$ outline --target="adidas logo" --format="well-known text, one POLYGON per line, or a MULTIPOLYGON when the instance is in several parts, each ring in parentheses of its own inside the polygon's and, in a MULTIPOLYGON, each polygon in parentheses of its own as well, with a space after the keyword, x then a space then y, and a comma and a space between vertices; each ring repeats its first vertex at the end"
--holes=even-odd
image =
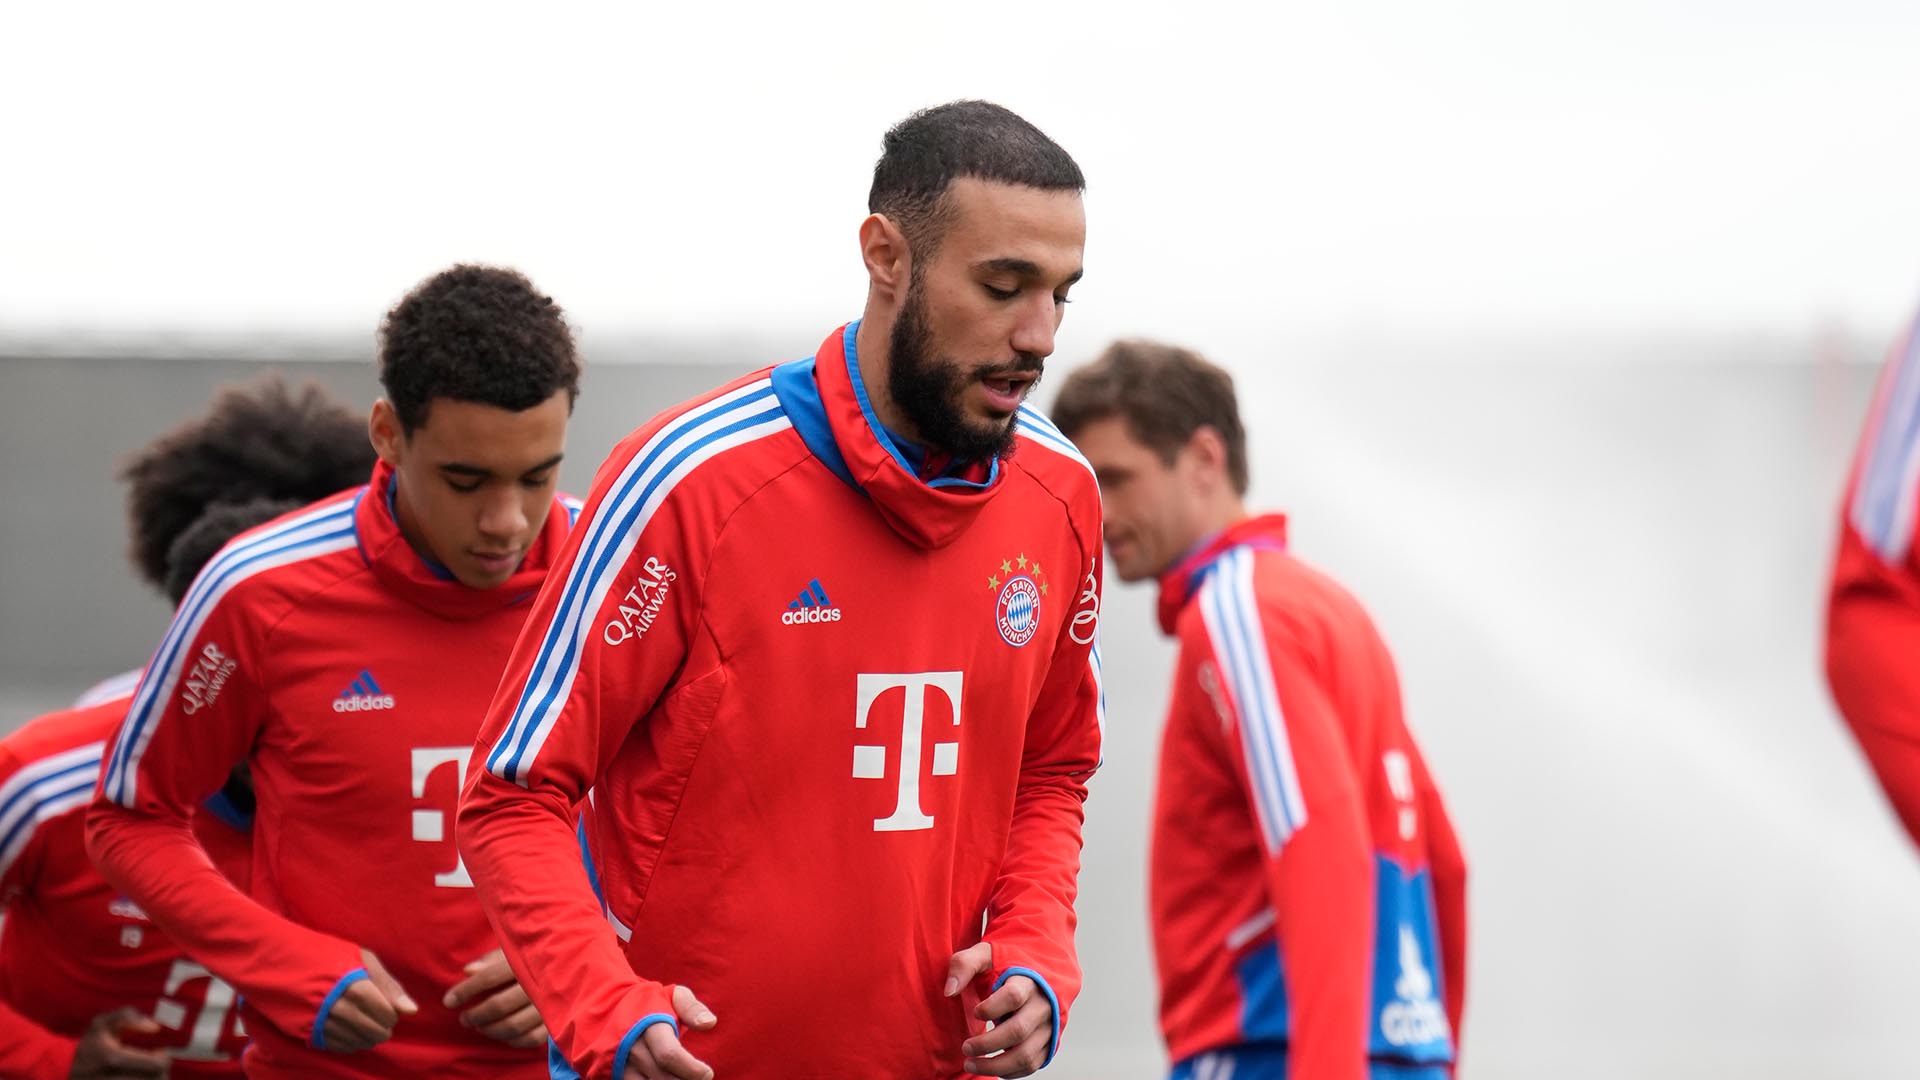
POLYGON ((814 578, 797 598, 789 603, 781 618, 783 624, 793 626, 842 621, 842 610, 832 605, 819 579, 814 578))
POLYGON ((395 707, 395 698, 381 689, 368 670, 363 669, 350 685, 332 703, 333 711, 342 713, 362 711, 389 710, 395 707))

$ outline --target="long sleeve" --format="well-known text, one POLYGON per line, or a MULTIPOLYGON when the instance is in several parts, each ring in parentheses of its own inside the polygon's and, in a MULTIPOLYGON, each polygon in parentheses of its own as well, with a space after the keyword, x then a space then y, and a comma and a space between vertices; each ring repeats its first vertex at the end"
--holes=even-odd
MULTIPOLYGON (((632 1042, 652 1023, 674 1023, 670 986, 644 979, 630 968, 594 894, 581 861, 573 811, 639 724, 649 753, 670 756, 680 751, 670 726, 648 723, 657 703, 672 711, 669 683, 679 674, 698 623, 700 593, 694 570, 704 562, 693 538, 717 532, 710 522, 688 520, 673 496, 650 501, 661 458, 645 428, 622 445, 602 469, 585 508, 535 602, 478 737, 459 814, 458 841, 480 896, 514 968, 541 1013, 560 1052, 584 1078, 619 1077, 632 1042)), ((642 848, 663 838, 635 836, 628 842, 642 848)))
POLYGON ((1096 548, 1073 607, 1063 625, 1047 678, 1029 721, 1005 857, 991 895, 984 938, 992 944, 996 986, 1015 973, 1029 976, 1041 986, 1054 1006, 1054 1029, 1047 1060, 1051 1062, 1082 980, 1074 940, 1077 887, 1087 780, 1100 763, 1103 703, 1097 633, 1102 571, 1096 548))
POLYGON ((266 651, 258 642, 243 589, 232 589, 222 575, 234 556, 224 554, 211 563, 185 599, 114 738, 87 821, 87 851, 107 878, 136 902, 186 952, 237 989, 270 1023, 293 1037, 312 1040, 324 1002, 362 966, 358 946, 295 924, 268 910, 236 889, 210 860, 193 832, 190 819, 203 800, 223 784, 233 764, 246 758, 267 708, 257 682, 266 651))
POLYGON ((18 1078, 22 1080, 64 1080, 70 1073, 78 1042, 46 1030, 0 1000, 0 1077, 18 1078))
MULTIPOLYGON (((63 1080, 69 1075, 78 1041, 50 1032, 0 999, 0 1077, 18 1077, 24 1080, 63 1080)), ((46 776, 36 785, 37 774, 24 771, 22 761, 0 745, 0 804, 12 803, 22 792, 29 798, 28 816, 37 826, 33 790, 49 781, 58 786, 58 772, 39 771, 46 776)), ((9 901, 32 887, 30 866, 36 861, 32 848, 39 842, 38 829, 10 852, 0 852, 0 900, 9 901)), ((0 948, 9 940, 0 933, 0 948)), ((4 916, 5 903, 0 903, 0 917, 4 916)))
POLYGON ((1239 764, 1250 807, 1263 835, 1269 895, 1276 913, 1276 935, 1288 994, 1290 1076, 1311 1080, 1360 1080, 1367 1075, 1370 970, 1374 941, 1374 872, 1360 788, 1334 707, 1316 677, 1317 667, 1286 626, 1262 607, 1253 585, 1254 561, 1250 551, 1227 554, 1196 597, 1204 617, 1182 636, 1183 647, 1203 649, 1226 692, 1233 730, 1222 732, 1229 756, 1239 764))
POLYGON ((1872 404, 1848 489, 1830 592, 1825 645, 1826 673, 1836 704, 1856 735, 1893 806, 1915 842, 1920 844, 1920 547, 1914 543, 1920 507, 1920 332, 1910 332, 1889 357, 1872 404))

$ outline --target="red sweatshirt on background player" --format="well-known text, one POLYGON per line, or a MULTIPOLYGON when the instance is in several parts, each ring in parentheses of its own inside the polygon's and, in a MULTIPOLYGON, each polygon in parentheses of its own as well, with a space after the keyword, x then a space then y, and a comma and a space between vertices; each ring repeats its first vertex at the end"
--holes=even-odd
POLYGON ((1402 717, 1399 687, 1390 655, 1365 612, 1343 588, 1289 555, 1283 517, 1248 517, 1242 501, 1248 482, 1245 440, 1230 375, 1189 351, 1148 342, 1121 342, 1068 379, 1053 414, 1094 466, 1103 493, 1110 564, 1124 581, 1159 580, 1159 624, 1180 646, 1161 749, 1152 848, 1150 904, 1161 995, 1161 1022, 1176 1080, 1444 1080, 1452 1071, 1465 987, 1465 863, 1434 784, 1402 717))
MULTIPOLYGON (((130 705, 130 692, 88 706, 40 716, 0 741, 0 910, 0 1077, 28 1080, 63 1080, 70 1074, 79 1037, 98 1015, 129 1005, 155 1020, 161 1030, 146 1036, 122 1029, 121 1040, 131 1046, 171 1050, 170 1076, 177 1078, 239 1078, 239 1051, 244 1044, 233 987, 210 975, 100 874, 85 854, 85 816, 109 740, 130 705)), ((248 819, 218 792, 192 816, 192 832, 221 876, 245 887, 251 840, 248 819)))
POLYGON ((540 1023, 502 963, 481 963, 497 946, 452 839, 453 816, 471 739, 532 597, 565 538, 570 510, 552 494, 579 369, 559 309, 513 271, 459 266, 425 282, 394 309, 383 328, 381 376, 389 397, 376 403, 369 429, 380 458, 367 485, 293 513, 234 541, 205 568, 181 604, 117 735, 89 821, 89 845, 100 866, 200 961, 241 990, 252 1043, 244 1060, 249 1077, 530 1077, 543 1075, 540 1023), (251 891, 243 895, 214 873, 184 825, 192 808, 239 761, 249 764, 258 798, 251 891), (508 999, 520 1026, 489 1035, 473 1022, 475 1010, 508 999), (490 971, 505 979, 481 1007, 442 998, 490 971))
POLYGON ((1903 825, 1920 844, 1920 544, 1916 544, 1916 512, 1920 507, 1920 323, 1915 323, 1893 348, 1880 378, 1848 484, 1831 587, 1826 634, 1826 668, 1833 695, 1903 825))

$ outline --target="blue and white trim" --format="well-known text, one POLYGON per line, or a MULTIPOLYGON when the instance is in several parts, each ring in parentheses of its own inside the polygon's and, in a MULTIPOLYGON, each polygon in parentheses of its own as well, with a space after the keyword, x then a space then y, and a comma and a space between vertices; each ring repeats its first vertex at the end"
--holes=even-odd
POLYGON ((1850 510, 1851 523, 1862 538, 1887 562, 1902 561, 1913 542, 1917 500, 1920 496, 1920 324, 1914 325, 1887 372, 1877 429, 1867 450, 1850 510))
POLYGON ((1030 405, 1023 404, 1019 407, 1015 426, 1016 432, 1032 441, 1073 460, 1086 470, 1091 479, 1095 476, 1093 467, 1072 442, 1046 417, 1030 405))
POLYGON ((90 708, 114 699, 129 696, 136 690, 144 670, 136 668, 99 681, 81 694, 73 703, 71 708, 77 710, 90 708))
POLYGON ((1099 765, 1104 766, 1104 747, 1107 715, 1103 676, 1103 663, 1096 629, 1096 638, 1089 651, 1089 668, 1094 687, 1096 702, 1095 718, 1101 747, 1098 759, 1099 765))
POLYGON ((181 676, 194 662, 193 644, 221 599, 239 583, 259 573, 357 547, 353 499, 322 506, 226 546, 200 573, 183 600, 134 699, 109 760, 103 790, 116 804, 131 807, 135 802, 138 766, 181 676))
POLYGON ((317 1012, 310 1037, 310 1043, 315 1049, 326 1050, 324 1031, 332 1009, 349 988, 355 983, 368 980, 370 976, 366 968, 360 967, 350 971, 340 979, 323 999, 317 1012))
POLYGON ((678 482, 704 462, 725 451, 792 427, 777 401, 769 379, 759 379, 690 410, 661 428, 626 464, 593 515, 583 524, 588 531, 568 571, 558 608, 548 626, 509 725, 489 753, 486 767, 493 775, 525 787, 530 770, 568 700, 584 646, 594 633, 592 622, 652 518, 678 482))
POLYGON ((1256 553, 1246 548, 1234 548, 1220 556, 1198 595, 1209 637, 1236 714, 1255 795, 1254 802, 1268 851, 1276 854, 1292 833, 1306 823, 1306 809, 1272 669, 1253 579, 1256 553))
POLYGON ((40 824, 88 804, 99 776, 106 742, 99 741, 30 763, 0 783, 0 879, 4 879, 40 824))

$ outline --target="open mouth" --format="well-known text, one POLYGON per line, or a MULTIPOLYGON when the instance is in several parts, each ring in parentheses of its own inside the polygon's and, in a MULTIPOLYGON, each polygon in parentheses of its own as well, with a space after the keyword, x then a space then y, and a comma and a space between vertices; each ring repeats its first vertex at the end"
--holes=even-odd
POLYGON ((1017 410, 1030 388, 1038 378, 1038 374, 1031 372, 1012 372, 1006 374, 982 376, 981 381, 990 403, 997 411, 1010 412, 1017 410))

